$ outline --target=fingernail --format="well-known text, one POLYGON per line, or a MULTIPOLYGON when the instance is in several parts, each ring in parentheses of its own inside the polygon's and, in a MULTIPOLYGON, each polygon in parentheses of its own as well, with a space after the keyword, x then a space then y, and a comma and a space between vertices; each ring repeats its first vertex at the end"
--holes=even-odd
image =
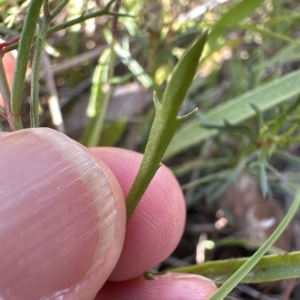
POLYGON ((0 270, 0 298, 7 299, 46 299, 58 294, 62 294, 88 274, 98 267, 106 252, 115 233, 116 211, 113 193, 101 169, 92 156, 85 152, 84 148, 61 134, 55 133, 49 129, 35 131, 31 129, 13 133, 1 138, 0 149, 0 254, 1 259, 0 270))

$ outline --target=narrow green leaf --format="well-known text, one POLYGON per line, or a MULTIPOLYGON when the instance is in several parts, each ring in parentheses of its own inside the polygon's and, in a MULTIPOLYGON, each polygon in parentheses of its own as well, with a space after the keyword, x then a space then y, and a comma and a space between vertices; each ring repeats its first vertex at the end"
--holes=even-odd
POLYGON ((199 158, 185 162, 171 168, 173 172, 176 176, 181 176, 197 168, 212 168, 222 166, 227 166, 231 163, 230 159, 225 157, 226 158, 217 158, 207 159, 199 158))
POLYGON ((14 76, 12 91, 11 100, 11 108, 14 116, 19 117, 21 108, 22 102, 23 89, 29 56, 32 43, 39 15, 43 2, 43 0, 32 0, 29 6, 19 43, 18 54, 14 76))
MULTIPOLYGON (((234 247, 239 246, 244 248, 248 250, 257 250, 261 245, 262 247, 263 242, 245 238, 230 236, 228 237, 220 240, 215 243, 215 248, 224 247, 234 247)), ((287 252, 281 249, 274 246, 273 246, 269 248, 268 253, 269 254, 286 254, 287 252)), ((254 224, 253 229, 254 231, 256 227, 254 224)), ((253 228, 249 228, 250 231, 253 228)))
POLYGON ((140 200, 158 169, 161 164, 161 160, 168 146, 176 131, 181 124, 183 119, 192 115, 190 114, 182 118, 178 117, 179 110, 185 97, 197 70, 199 60, 203 50, 207 37, 207 32, 204 32, 185 52, 180 59, 171 76, 161 102, 154 94, 154 101, 156 111, 145 152, 139 171, 131 189, 126 199, 127 211, 127 220, 131 217, 140 200))
POLYGON ((221 180, 219 179, 223 180, 229 177, 231 172, 231 169, 227 170, 223 170, 216 173, 213 173, 195 180, 191 181, 188 183, 182 186, 182 189, 185 190, 199 185, 205 183, 212 181, 221 180))
MULTIPOLYGON (((300 70, 297 70, 282 77, 245 93, 231 100, 221 104, 213 108, 206 113, 205 118, 206 122, 207 122, 219 125, 223 125, 225 120, 230 120, 230 124, 237 124, 246 120, 255 115, 255 112, 250 105, 251 102, 258 107, 260 111, 264 111, 281 103, 300 93, 300 70)), ((193 120, 184 125, 180 128, 170 144, 165 154, 164 159, 167 159, 184 150, 199 143, 204 140, 216 134, 217 130, 209 130, 201 127, 201 120, 193 120)))
POLYGON ((264 164, 263 161, 260 161, 258 164, 260 171, 260 186, 263 197, 266 197, 269 191, 269 188, 267 176, 266 169, 264 164))
POLYGON ((290 163, 291 165, 295 166, 300 167, 300 159, 299 157, 292 154, 284 150, 278 149, 277 149, 274 154, 275 156, 284 160, 290 163))
POLYGON ((43 10, 44 14, 41 28, 38 33, 32 61, 31 89, 30 106, 31 127, 39 127, 39 90, 40 70, 41 66, 42 54, 44 50, 44 45, 46 37, 48 27, 50 23, 51 19, 50 12, 47 0, 44 1, 43 10))
MULTIPOLYGON (((253 269, 239 282, 248 284, 269 282, 294 278, 300 278, 300 252, 292 252, 285 254, 277 254, 267 255, 260 259, 253 269)), ((206 262, 202 264, 167 270, 170 272, 198 274, 210 278, 217 284, 222 284, 228 280, 237 270, 247 262, 248 258, 242 258, 238 259, 232 259, 206 262)), ((222 299, 221 297, 217 299, 222 299)))
POLYGON ((104 119, 111 91, 110 84, 110 62, 112 54, 110 47, 103 52, 99 58, 98 64, 95 69, 93 76, 92 90, 89 102, 87 111, 88 123, 85 129, 84 135, 81 141, 84 145, 90 147, 94 146, 98 146, 102 129, 104 123, 104 119))
MULTIPOLYGON (((115 42, 114 49, 116 53, 121 60, 123 64, 127 66, 128 68, 132 73, 140 82, 144 87, 148 88, 153 85, 152 84, 152 79, 148 76, 146 72, 143 68, 132 56, 130 52, 123 47, 117 42, 115 42)), ((104 36, 107 42, 111 44, 112 38, 112 34, 108 31, 104 31, 104 36)))
MULTIPOLYGON (((266 252, 280 236, 291 222, 299 207, 300 201, 300 189, 297 187, 295 199, 293 203, 286 215, 283 219, 279 225, 265 243, 237 270, 209 299, 212 300, 218 300, 223 298, 229 294, 233 290, 235 286, 241 282, 243 278, 253 277, 253 273, 252 268, 256 265, 266 252)), ((275 280, 279 280, 279 272, 277 277, 271 277, 276 271, 274 269, 271 273, 268 279, 265 272, 262 272, 264 283, 272 278, 272 282, 275 278, 275 280)), ((295 268, 294 263, 292 269, 290 267, 290 277, 284 278, 295 278, 295 272, 299 276, 298 271, 300 274, 300 268, 295 268)), ((289 275, 285 272, 285 264, 288 264, 287 260, 284 258, 283 266, 283 270, 281 267, 281 276, 285 276, 289 275)), ((272 262, 264 266, 274 267, 274 263, 272 262)), ((281 256, 286 259, 286 254, 281 256)))

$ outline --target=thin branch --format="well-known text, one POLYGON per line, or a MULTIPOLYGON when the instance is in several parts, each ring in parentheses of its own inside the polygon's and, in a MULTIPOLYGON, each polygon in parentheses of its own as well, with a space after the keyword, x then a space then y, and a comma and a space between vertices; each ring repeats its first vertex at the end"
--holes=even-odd
POLYGON ((48 26, 51 20, 51 17, 48 4, 48 0, 44 0, 43 11, 44 9, 44 16, 42 26, 37 39, 36 47, 34 52, 33 63, 33 70, 31 78, 31 94, 30 109, 31 123, 31 127, 39 127, 39 112, 38 114, 39 106, 39 89, 40 69, 43 50, 44 46, 44 42, 46 38, 48 26))
MULTIPOLYGON (((91 97, 94 97, 94 99, 98 99, 94 102, 98 103, 98 107, 96 117, 90 119, 89 126, 87 127, 90 134, 87 134, 87 140, 85 144, 87 146, 98 146, 99 142, 103 128, 106 113, 109 102, 111 95, 112 90, 112 86, 111 82, 114 75, 115 63, 116 60, 115 47, 117 30, 118 18, 119 17, 115 16, 112 21, 111 31, 112 33, 112 38, 110 44, 110 50, 108 66, 108 71, 106 75, 105 82, 102 82, 103 86, 101 88, 103 92, 99 94, 97 86, 99 86, 102 79, 101 72, 95 71, 95 74, 99 74, 98 79, 95 75, 95 82, 93 82, 93 91, 91 97)), ((114 8, 114 12, 118 11, 121 5, 121 0, 117 0, 114 8)), ((98 64, 97 70, 99 70, 101 57, 98 64)))
POLYGON ((64 7, 68 4, 69 0, 64 0, 51 12, 50 16, 51 14, 51 19, 53 19, 61 12, 64 7))
POLYGON ((105 15, 109 15, 113 16, 116 15, 120 15, 120 14, 113 12, 109 11, 110 8, 115 1, 116 0, 111 0, 104 8, 100 10, 89 14, 83 15, 79 17, 66 22, 62 24, 57 25, 50 28, 49 29, 47 35, 48 36, 52 35, 54 33, 61 30, 83 22, 89 19, 99 17, 105 15))
MULTIPOLYGON (((134 16, 126 14, 113 12, 109 10, 111 6, 115 1, 116 0, 111 0, 104 8, 98 11, 89 14, 83 15, 79 17, 59 25, 54 26, 48 29, 47 33, 47 37, 61 30, 83 22, 87 20, 105 15, 113 16, 117 16, 134 17, 134 16)), ((5 53, 15 49, 17 49, 18 45, 17 43, 15 44, 7 47, 2 51, 5 53)), ((35 42, 36 38, 36 36, 34 40, 35 42)))
POLYGON ((58 95, 57 91, 53 74, 51 70, 51 67, 49 57, 48 55, 44 50, 42 60, 43 66, 45 70, 44 76, 46 85, 49 93, 48 103, 49 109, 51 116, 52 122, 56 129, 61 132, 65 133, 65 129, 61 111, 58 99, 58 95))
MULTIPOLYGON (((13 115, 13 121, 19 130, 23 128, 21 120, 20 112, 22 103, 23 94, 23 90, 27 67, 30 52, 32 43, 34 37, 36 25, 39 17, 40 10, 42 6, 43 2, 42 0, 32 0, 29 5, 28 12, 25 21, 19 44, 18 54, 14 76, 12 91, 11 100, 11 108, 13 115)), ((8 51, 7 47, 4 49, 8 51)))

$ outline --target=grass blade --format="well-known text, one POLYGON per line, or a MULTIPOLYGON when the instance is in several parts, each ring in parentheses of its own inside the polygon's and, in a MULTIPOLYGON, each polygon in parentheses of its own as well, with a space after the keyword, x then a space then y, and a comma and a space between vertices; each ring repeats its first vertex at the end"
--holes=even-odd
MULTIPOLYGON (((255 266, 240 282, 249 284, 270 282, 300 277, 300 252, 292 252, 285 254, 274 254, 265 256, 259 260, 259 261, 255 266)), ((207 262, 202 264, 168 270, 171 272, 196 274, 208 277, 218 284, 223 284, 241 267, 247 262, 248 258, 240 258, 238 259, 231 259, 207 262)), ((213 298, 215 299, 222 299, 221 298, 213 298)))
MULTIPOLYGON (((247 276, 253 276, 250 272, 252 269, 259 261, 266 252, 285 230, 298 210, 300 202, 300 189, 297 187, 296 195, 293 203, 286 215, 280 224, 265 243, 256 251, 254 255, 245 262, 230 278, 230 279, 225 282, 223 286, 218 289, 209 299, 212 300, 218 300, 223 298, 229 294, 234 288, 238 284, 247 276)), ((262 280, 267 281, 266 275, 262 280)), ((285 255, 282 256, 285 257, 285 255)))

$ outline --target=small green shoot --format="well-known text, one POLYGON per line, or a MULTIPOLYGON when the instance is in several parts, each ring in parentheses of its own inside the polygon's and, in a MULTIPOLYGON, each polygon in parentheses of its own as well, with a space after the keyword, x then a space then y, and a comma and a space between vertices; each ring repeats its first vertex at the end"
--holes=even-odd
POLYGON ((183 55, 174 70, 169 81, 161 102, 154 93, 154 103, 156 112, 142 162, 139 171, 131 189, 126 199, 127 211, 127 220, 129 220, 155 174, 161 164, 161 160, 171 140, 179 126, 189 119, 195 114, 195 110, 184 116, 178 117, 179 110, 197 70, 198 62, 202 53, 207 37, 207 31, 201 35, 183 55))

